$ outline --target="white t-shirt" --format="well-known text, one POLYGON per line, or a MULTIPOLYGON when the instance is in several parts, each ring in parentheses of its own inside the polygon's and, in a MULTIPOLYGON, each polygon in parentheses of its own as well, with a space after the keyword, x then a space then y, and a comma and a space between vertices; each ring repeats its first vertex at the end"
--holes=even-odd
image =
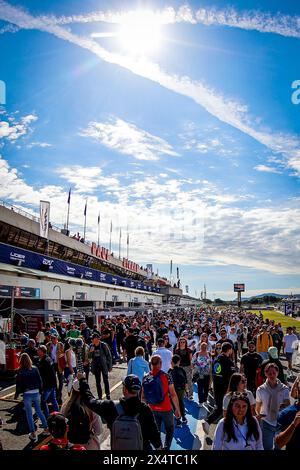
MULTIPOLYGON (((223 410, 226 411, 227 411, 228 406, 231 396, 231 394, 229 393, 225 395, 223 399, 223 410)), ((251 406, 256 404, 256 401, 251 391, 247 390, 245 390, 245 393, 247 393, 247 396, 249 400, 251 406)))
POLYGON ((172 356, 173 356, 171 351, 163 347, 162 348, 158 348, 155 352, 155 355, 159 355, 161 357, 162 363, 162 370, 167 373, 171 366, 171 364, 172 356))
POLYGON ((298 340, 297 336, 294 334, 288 335, 290 334, 286 334, 284 337, 285 347, 285 352, 288 353, 293 353, 295 348, 294 342, 295 343, 295 345, 298 340), (294 348, 293 347, 294 345, 294 348))
MULTIPOLYGON (((273 426, 277 426, 277 420, 273 421, 272 420, 268 414, 268 404, 270 399, 270 395, 266 389, 261 386, 257 388, 256 395, 256 402, 258 403, 262 403, 261 409, 260 413, 267 415, 262 419, 264 420, 269 424, 273 426)), ((279 405, 283 403, 284 401, 289 400, 289 390, 287 386, 283 384, 283 388, 278 392, 279 394, 278 401, 279 405)))

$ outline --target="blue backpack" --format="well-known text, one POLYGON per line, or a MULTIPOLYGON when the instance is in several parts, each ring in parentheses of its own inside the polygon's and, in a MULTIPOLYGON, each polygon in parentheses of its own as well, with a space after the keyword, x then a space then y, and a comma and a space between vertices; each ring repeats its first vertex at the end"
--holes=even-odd
POLYGON ((147 404, 156 405, 160 404, 164 401, 165 395, 163 391, 163 386, 161 376, 164 372, 159 370, 159 373, 154 376, 151 374, 147 374, 143 380, 143 388, 144 394, 147 404))

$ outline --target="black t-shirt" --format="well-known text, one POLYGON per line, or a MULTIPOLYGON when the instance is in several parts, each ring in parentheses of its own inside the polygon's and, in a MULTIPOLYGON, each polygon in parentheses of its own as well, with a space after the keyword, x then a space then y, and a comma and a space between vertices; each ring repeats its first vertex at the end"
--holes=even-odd
POLYGON ((156 338, 158 339, 163 337, 163 335, 168 333, 168 329, 165 327, 161 328, 159 328, 157 329, 157 333, 156 338))
POLYGON ((127 361, 135 356, 135 349, 137 348, 138 344, 138 339, 137 337, 133 335, 130 335, 124 339, 123 343, 126 350, 127 356, 127 361))
POLYGON ((227 338, 226 339, 222 339, 218 340, 216 344, 221 344, 222 346, 222 344, 227 342, 228 344, 229 342, 234 350, 234 345, 232 340, 227 338))
POLYGON ((125 328, 123 324, 117 324, 116 327, 116 335, 119 340, 122 340, 125 336, 125 328))
POLYGON ((227 390, 228 385, 231 375, 235 372, 235 368, 234 364, 231 359, 224 354, 220 354, 215 360, 213 364, 213 377, 214 385, 219 386, 227 390))
POLYGON ((102 337, 102 341, 106 343, 109 347, 112 347, 112 331, 108 328, 104 328, 102 331, 101 335, 102 337), (107 337, 103 337, 107 335, 110 335, 107 337))
POLYGON ((250 377, 255 378, 256 372, 256 371, 260 366, 262 362, 262 358, 261 358, 260 354, 259 354, 255 352, 253 353, 248 352, 242 356, 241 359, 241 363, 244 367, 244 372, 246 376, 250 377))
POLYGON ((190 355, 192 352, 190 348, 183 349, 179 349, 179 348, 175 350, 175 354, 179 355, 181 360, 180 361, 180 366, 182 367, 186 367, 191 365, 190 355))

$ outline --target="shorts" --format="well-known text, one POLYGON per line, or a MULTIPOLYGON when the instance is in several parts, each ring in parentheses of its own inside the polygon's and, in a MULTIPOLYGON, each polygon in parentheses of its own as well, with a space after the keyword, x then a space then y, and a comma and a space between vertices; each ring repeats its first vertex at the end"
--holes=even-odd
POLYGON ((285 354, 287 361, 292 361, 293 353, 291 352, 286 352, 285 354))

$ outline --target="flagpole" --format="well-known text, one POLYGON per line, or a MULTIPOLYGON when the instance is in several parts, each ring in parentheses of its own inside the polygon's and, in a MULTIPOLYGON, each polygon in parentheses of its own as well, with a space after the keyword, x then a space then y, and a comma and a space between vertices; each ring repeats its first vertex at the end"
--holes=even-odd
POLYGON ((127 260, 129 260, 129 233, 127 233, 127 260))
POLYGON ((86 222, 87 206, 87 199, 86 201, 84 213, 85 218, 84 225, 84 237, 83 235, 84 242, 85 244, 86 230, 86 222))
POLYGON ((112 222, 111 220, 110 231, 110 236, 109 249, 110 255, 111 253, 111 245, 112 231, 112 222))
POLYGON ((69 219, 70 205, 71 189, 70 187, 68 199, 68 204, 67 219, 67 223, 66 228, 68 234, 69 219))
POLYGON ((99 211, 98 220, 98 248, 100 245, 100 213, 99 211))
POLYGON ((170 284, 171 284, 172 270, 172 259, 170 262, 170 284))
POLYGON ((121 259, 121 229, 120 227, 119 240, 119 259, 121 259))

